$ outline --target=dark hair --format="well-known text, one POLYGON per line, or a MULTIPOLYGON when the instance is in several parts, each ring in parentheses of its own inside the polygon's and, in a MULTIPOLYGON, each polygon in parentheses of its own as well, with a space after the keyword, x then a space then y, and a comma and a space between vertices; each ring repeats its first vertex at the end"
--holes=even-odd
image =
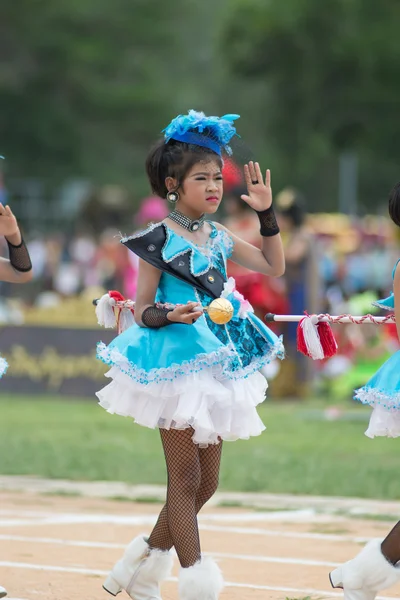
POLYGON ((181 186, 184 179, 189 170, 197 163, 202 161, 207 162, 215 160, 221 169, 223 164, 222 158, 212 150, 208 148, 177 141, 171 139, 167 144, 162 138, 153 146, 148 155, 146 161, 146 172, 153 192, 163 198, 165 198, 168 192, 165 182, 166 177, 172 177, 178 180, 177 189, 181 186))
POLYGON ((388 209, 390 217, 395 224, 400 227, 400 182, 398 182, 391 191, 389 197, 389 202, 388 209))

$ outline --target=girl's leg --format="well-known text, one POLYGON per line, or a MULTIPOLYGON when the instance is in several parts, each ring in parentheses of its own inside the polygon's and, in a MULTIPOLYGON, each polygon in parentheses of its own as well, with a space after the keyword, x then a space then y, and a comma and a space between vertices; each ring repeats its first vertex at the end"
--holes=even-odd
POLYGON ((168 475, 167 502, 160 515, 157 523, 148 541, 150 548, 168 549, 174 545, 182 567, 190 567, 201 559, 199 534, 196 513, 196 499, 201 479, 199 448, 192 442, 193 430, 189 428, 182 430, 160 430, 166 462, 168 475))
MULTIPOLYGON (((197 514, 203 506, 212 496, 215 492, 218 486, 221 456, 222 450, 222 443, 204 448, 198 448, 200 464, 201 475, 199 488, 197 492, 195 506, 197 514)), ((156 525, 153 530, 149 539, 149 543, 150 547, 165 550, 170 550, 174 544, 169 529, 168 520, 167 503, 163 508, 160 514, 156 525)))
POLYGON ((206 448, 200 448, 199 452, 201 472, 201 480, 199 489, 196 498, 196 510, 198 513, 203 506, 214 494, 218 488, 222 448, 222 441, 219 444, 210 446, 206 448))
POLYGON ((381 549, 384 556, 392 565, 396 565, 399 560, 400 562, 400 520, 394 527, 383 541, 381 545, 381 549))
POLYGON ((343 587, 345 600, 374 600, 377 593, 392 586, 400 581, 400 568, 396 565, 400 559, 400 521, 382 542, 378 539, 371 540, 356 557, 340 566, 329 575, 333 587, 343 587))

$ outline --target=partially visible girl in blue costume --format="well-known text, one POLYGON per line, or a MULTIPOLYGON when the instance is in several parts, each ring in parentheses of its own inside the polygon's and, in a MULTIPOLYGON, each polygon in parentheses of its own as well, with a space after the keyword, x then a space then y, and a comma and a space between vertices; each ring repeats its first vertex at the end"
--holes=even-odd
MULTIPOLYGON (((0 281, 11 283, 26 283, 32 279, 32 266, 28 250, 22 237, 16 218, 8 205, 4 207, 0 202, 0 236, 4 236, 8 247, 9 255, 9 259, 0 257, 0 281)), ((0 356, 0 378, 7 372, 8 365, 5 359, 0 356)))
MULTIPOLYGON (((0 202, 0 236, 4 236, 9 250, 9 260, 0 256, 0 281, 12 283, 26 283, 32 279, 32 266, 28 250, 23 239, 16 219, 8 205, 4 207, 0 202)), ((8 366, 7 362, 4 358, 0 356, 0 378, 6 373, 8 366)), ((6 597, 7 593, 4 587, 0 586, 0 598, 6 597)))
MULTIPOLYGON (((375 539, 370 541, 355 558, 343 564, 330 574, 330 579, 333 587, 340 587, 344 589, 344 600, 373 600, 378 593, 400 582, 400 520, 384 539, 375 539)), ((366 435, 371 438, 377 436, 400 437, 400 350, 389 358, 366 385, 355 392, 355 398, 365 404, 370 405, 373 409, 366 435)), ((382 308, 394 311, 398 336, 400 341, 400 258, 396 263, 393 270, 393 293, 387 298, 373 303, 382 308)), ((389 197, 389 214, 393 222, 400 228, 400 181, 392 190, 389 197)))
MULTIPOLYGON (((355 398, 364 404, 370 405, 373 409, 366 435, 371 438, 377 436, 400 437, 400 350, 390 357, 366 384, 355 392, 355 398)), ((400 341, 400 258, 394 266, 392 274, 393 282, 393 291, 389 297, 372 303, 378 307, 395 313, 398 337, 400 341)), ((394 223, 400 227, 400 182, 391 191, 389 199, 389 214, 394 223)))
POLYGON ((150 536, 135 538, 112 570, 103 587, 114 595, 124 588, 134 600, 160 600, 159 583, 168 576, 173 562, 169 550, 174 546, 180 562, 179 591, 181 600, 216 600, 223 585, 222 574, 213 559, 201 555, 197 513, 217 489, 223 441, 243 439, 258 435, 265 429, 255 407, 264 400, 267 384, 259 370, 274 358, 283 356, 282 341, 255 316, 251 306, 235 289, 234 280, 226 278, 226 262, 228 258, 254 271, 277 277, 284 273, 284 256, 279 231, 273 210, 269 170, 264 179, 258 163, 249 162, 244 169, 248 193, 241 198, 258 213, 262 241, 261 250, 248 244, 217 223, 205 219, 217 211, 223 195, 222 154, 230 151, 229 142, 237 134, 233 123, 239 116, 209 117, 200 112, 190 111, 188 115, 176 117, 164 131, 165 136, 150 152, 145 166, 153 192, 167 199, 175 206, 166 219, 133 236, 120 240, 140 257, 134 324, 107 346, 99 344, 98 356, 112 368, 107 375, 112 381, 97 394, 101 405, 109 412, 132 417, 139 424, 160 430, 168 474, 167 501, 150 536), (233 307, 233 319, 224 326, 210 320, 206 309, 217 297, 229 300, 233 307))

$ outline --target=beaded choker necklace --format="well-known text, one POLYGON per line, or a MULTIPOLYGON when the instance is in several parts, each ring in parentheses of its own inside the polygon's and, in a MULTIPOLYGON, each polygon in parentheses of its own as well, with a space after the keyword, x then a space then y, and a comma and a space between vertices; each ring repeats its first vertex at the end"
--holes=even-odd
POLYGON ((205 214, 201 215, 199 219, 192 220, 188 217, 180 212, 176 210, 174 210, 167 216, 172 220, 184 228, 192 232, 196 231, 202 228, 205 222, 205 214))

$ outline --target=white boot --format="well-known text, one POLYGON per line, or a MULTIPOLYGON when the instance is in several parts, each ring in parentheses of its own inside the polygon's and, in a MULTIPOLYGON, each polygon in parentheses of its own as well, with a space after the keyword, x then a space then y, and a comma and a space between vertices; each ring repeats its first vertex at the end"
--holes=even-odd
POLYGON ((393 566, 383 555, 381 549, 382 540, 372 540, 367 544, 355 558, 345 563, 330 573, 330 580, 333 588, 344 588, 344 600, 374 600, 377 593, 391 586, 400 581, 400 568, 393 566))
POLYGON ((180 569, 179 578, 179 596, 180 600, 218 600, 219 595, 223 588, 224 584, 222 573, 219 567, 211 557, 202 557, 201 560, 191 567, 180 569))
POLYGON ((155 549, 150 549, 144 536, 137 536, 128 546, 123 556, 114 566, 102 587, 115 597, 123 588, 133 600, 161 600, 159 584, 171 574, 173 560, 171 554, 167 551, 162 551, 155 549))
POLYGON ((7 592, 5 588, 1 586, 0 587, 0 598, 5 598, 3 597, 7 596, 7 592))

